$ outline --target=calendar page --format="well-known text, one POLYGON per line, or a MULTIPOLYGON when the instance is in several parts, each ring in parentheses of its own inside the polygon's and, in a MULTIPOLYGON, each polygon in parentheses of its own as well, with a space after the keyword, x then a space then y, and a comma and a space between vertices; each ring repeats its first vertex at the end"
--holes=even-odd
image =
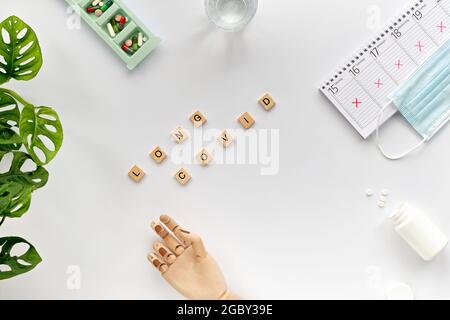
MULTIPOLYGON (((346 61, 329 77, 322 83, 320 90, 324 94, 355 128, 364 139, 371 135, 376 129, 380 110, 385 106, 390 104, 389 95, 408 78, 434 52, 449 39, 450 34, 449 25, 450 0, 415 0, 390 21, 383 29, 378 32, 346 61)), ((396 108, 392 104, 384 113, 381 124, 389 118, 396 112, 396 108)))

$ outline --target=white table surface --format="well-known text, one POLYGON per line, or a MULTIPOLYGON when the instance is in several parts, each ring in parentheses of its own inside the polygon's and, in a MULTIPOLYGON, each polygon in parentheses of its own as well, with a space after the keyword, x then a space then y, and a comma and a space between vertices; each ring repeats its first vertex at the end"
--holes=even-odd
MULTIPOLYGON (((22 219, 7 220, 0 235, 21 235, 36 246, 44 260, 33 272, 0 283, 0 299, 24 298, 89 299, 174 299, 182 297, 166 284, 145 258, 155 237, 149 227, 150 221, 163 213, 170 213, 181 223, 203 236, 210 252, 220 264, 233 291, 248 299, 349 299, 382 299, 388 286, 398 281, 409 284, 419 299, 450 298, 450 253, 447 249, 432 263, 422 262, 393 231, 388 219, 390 211, 401 201, 411 201, 428 213, 446 233, 450 234, 449 180, 450 174, 449 131, 447 127, 422 151, 400 162, 389 162, 380 155, 372 137, 365 142, 318 91, 317 86, 348 54, 370 35, 368 8, 376 4, 384 21, 403 6, 405 1, 375 0, 323 0, 311 1, 285 0, 262 0, 255 20, 240 34, 227 34, 215 29, 206 18, 202 0, 126 0, 127 4, 164 42, 135 72, 129 72, 124 65, 83 21, 80 31, 65 27, 70 15, 64 0, 2 0, 1 20, 14 13, 34 27, 41 42, 45 63, 38 77, 30 82, 7 84, 35 103, 55 107, 63 120, 65 139, 60 155, 48 167, 50 178, 48 185, 33 195, 32 208, 22 219), (159 167, 146 155, 156 143, 170 151, 175 145, 169 138, 170 130, 181 124, 192 132, 188 117, 197 107, 208 116, 208 129, 239 128, 235 118, 243 111, 250 111, 258 121, 255 129, 279 129, 279 173, 271 176, 262 176, 258 165, 217 165, 204 169, 195 164, 185 165, 194 178, 188 186, 180 187, 172 176, 178 165, 168 161, 159 167), (255 102, 263 92, 272 92, 279 105, 268 114, 255 102), (128 169, 136 162, 148 173, 140 185, 127 178, 128 169), (81 287, 77 290, 67 286, 71 265, 81 270, 81 287), (377 208, 378 192, 384 188, 391 190, 386 209, 377 208), (365 196, 367 187, 377 192, 371 199, 365 196)), ((397 116, 384 127, 383 135, 389 148, 401 148, 418 139, 397 116)))

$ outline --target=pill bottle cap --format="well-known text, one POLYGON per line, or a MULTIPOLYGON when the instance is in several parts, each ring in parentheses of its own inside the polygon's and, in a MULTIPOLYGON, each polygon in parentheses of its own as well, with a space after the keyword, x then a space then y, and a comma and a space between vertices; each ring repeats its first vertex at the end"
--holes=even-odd
POLYGON ((388 289, 386 296, 388 300, 414 300, 414 294, 411 288, 411 287, 406 284, 402 283, 397 283, 393 285, 388 289))

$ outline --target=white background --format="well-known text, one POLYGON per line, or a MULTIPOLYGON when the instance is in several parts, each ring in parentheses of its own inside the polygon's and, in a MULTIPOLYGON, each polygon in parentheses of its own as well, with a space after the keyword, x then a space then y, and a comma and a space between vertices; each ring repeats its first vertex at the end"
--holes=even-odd
MULTIPOLYGON (((62 117, 66 139, 60 154, 49 167, 49 185, 33 194, 32 208, 22 219, 7 220, 0 235, 21 235, 36 246, 44 260, 33 272, 0 283, 0 299, 23 298, 77 299, 81 298, 170 299, 181 298, 145 259, 155 238, 148 225, 162 213, 172 214, 181 224, 203 235, 209 251, 219 262, 233 291, 248 299, 350 298, 363 299, 384 298, 385 288, 397 281, 408 282, 419 299, 450 298, 449 249, 431 263, 422 262, 393 231, 388 220, 389 212, 401 201, 410 201, 427 212, 446 233, 450 234, 449 180, 450 176, 449 129, 445 128, 420 152, 400 162, 389 162, 380 156, 372 137, 365 142, 317 90, 321 80, 370 35, 368 8, 373 5, 379 6, 382 21, 386 20, 406 3, 387 0, 262 0, 255 20, 240 34, 227 34, 215 29, 205 15, 202 0, 126 0, 129 6, 163 42, 159 48, 132 73, 83 21, 80 30, 70 30, 66 25, 70 16, 63 0, 2 0, 1 20, 14 13, 29 23, 39 35, 45 62, 39 76, 31 82, 7 84, 33 103, 54 106, 62 117), (171 129, 180 124, 193 131, 187 117, 198 108, 207 115, 209 129, 238 128, 236 117, 247 110, 258 120, 255 129, 280 129, 280 170, 276 176, 260 176, 260 167, 252 165, 217 165, 204 169, 195 164, 185 166, 195 178, 187 187, 180 187, 172 176, 178 165, 168 161, 158 167, 146 154, 158 143, 168 151, 175 145, 168 136, 171 129), (255 102, 263 92, 272 92, 279 105, 268 114, 255 102), (70 291, 67 286, 69 266, 80 266, 82 288, 70 291), (136 162, 148 173, 140 185, 127 178, 128 169, 136 162), (384 211, 376 206, 382 188, 392 190, 384 211), (377 192, 372 198, 365 197, 365 189, 371 187, 377 192)), ((383 136, 391 149, 404 147, 418 139, 397 116, 384 127, 383 136)))

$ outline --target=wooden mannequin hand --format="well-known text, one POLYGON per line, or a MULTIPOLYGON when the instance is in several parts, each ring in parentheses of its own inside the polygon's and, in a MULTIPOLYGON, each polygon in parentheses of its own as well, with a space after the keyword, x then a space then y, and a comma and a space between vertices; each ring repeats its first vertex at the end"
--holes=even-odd
POLYGON ((163 240, 164 244, 158 241, 154 243, 153 247, 155 252, 149 254, 148 259, 161 273, 163 278, 180 293, 188 299, 201 300, 238 299, 228 291, 227 284, 219 267, 212 257, 208 255, 200 237, 183 229, 169 216, 164 215, 160 217, 160 222, 152 222, 152 227, 155 231, 163 240))

